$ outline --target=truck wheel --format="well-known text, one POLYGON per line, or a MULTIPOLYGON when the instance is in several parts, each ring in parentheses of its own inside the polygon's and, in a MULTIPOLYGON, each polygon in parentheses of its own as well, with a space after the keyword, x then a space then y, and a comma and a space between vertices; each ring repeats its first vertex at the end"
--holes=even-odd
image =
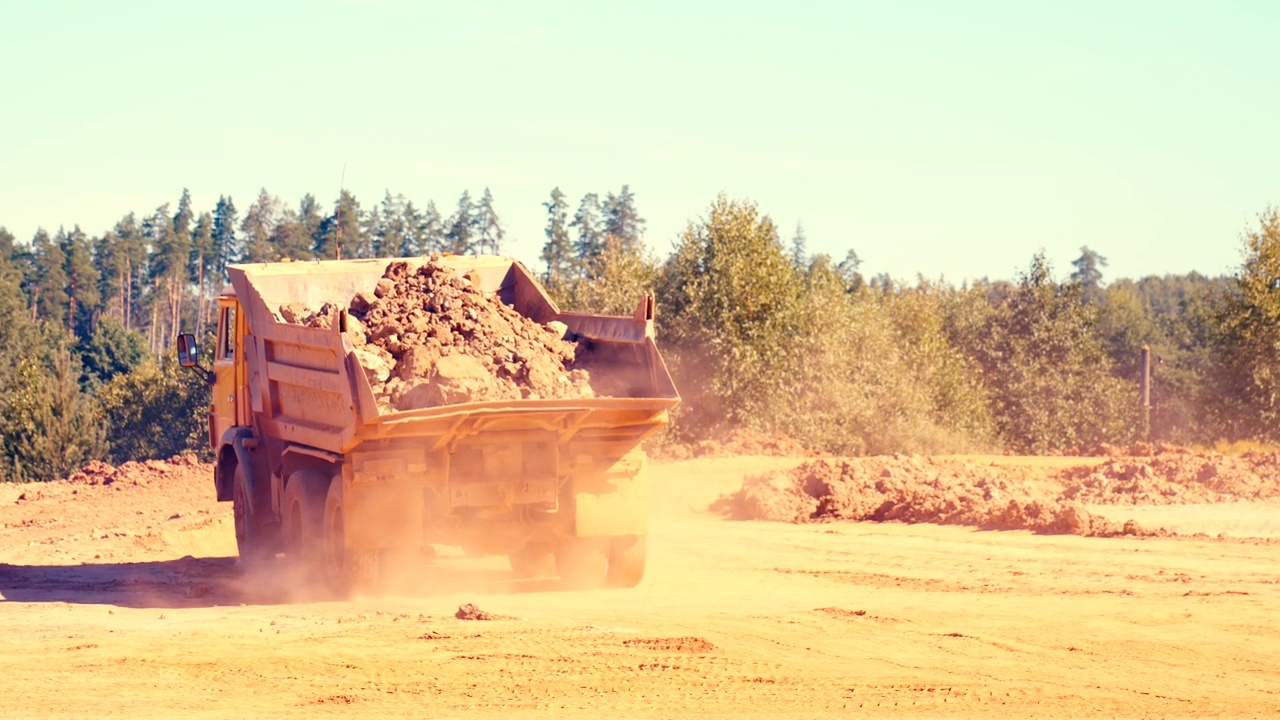
POLYGON ((557 571, 555 556, 548 548, 541 545, 527 545, 508 555, 510 566, 516 576, 521 579, 528 579, 555 575, 557 571))
POLYGON ((606 583, 609 566, 609 545, 606 538, 579 538, 562 538, 555 552, 555 564, 561 578, 567 585, 575 589, 587 589, 603 587, 606 583))
POLYGON ((340 594, 347 594, 374 589, 379 573, 379 558, 377 551, 365 550, 354 550, 346 548, 345 531, 349 518, 343 496, 343 483, 341 478, 336 478, 329 483, 323 515, 323 554, 326 571, 331 586, 340 594))
POLYGON ((608 583, 611 587, 628 588, 636 586, 643 579, 647 558, 646 535, 616 537, 612 539, 608 575, 608 583))
POLYGON ((282 500, 284 550, 291 563, 302 571, 306 579, 313 579, 322 576, 324 564, 323 547, 324 536, 323 529, 324 513, 329 479, 316 471, 299 471, 289 477, 282 500))
POLYGON ((260 512, 254 513, 250 512, 250 490, 247 483, 247 477, 242 466, 237 465, 233 477, 233 511, 234 527, 240 563, 245 570, 252 571, 260 569, 273 558, 276 550, 276 539, 262 521, 264 513, 260 512))

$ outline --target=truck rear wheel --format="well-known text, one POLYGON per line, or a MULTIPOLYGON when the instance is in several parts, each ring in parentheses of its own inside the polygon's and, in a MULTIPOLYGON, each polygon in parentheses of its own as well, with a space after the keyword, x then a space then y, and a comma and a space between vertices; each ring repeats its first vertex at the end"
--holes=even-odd
POLYGON ((324 564, 323 545, 324 539, 323 525, 329 478, 314 470, 302 470, 291 475, 286 485, 282 501, 284 550, 291 563, 302 571, 307 580, 322 577, 324 564))
POLYGON ((377 582, 379 571, 379 559, 377 551, 349 549, 346 545, 346 526, 350 519, 343 496, 343 482, 341 478, 336 478, 329 483, 323 514, 323 557, 327 576, 332 587, 341 594, 371 590, 377 582))
POLYGON ((240 564, 247 571, 258 570, 273 558, 277 548, 277 539, 263 521, 265 513, 251 511, 251 491, 248 485, 248 479, 243 467, 237 464, 234 472, 232 494, 234 527, 240 564))
POLYGON ((646 535, 616 537, 612 539, 608 575, 608 583, 611 587, 628 588, 636 586, 643 578, 647 560, 646 535))
POLYGON ((607 538, 585 538, 569 537, 561 540, 555 552, 555 564, 561 578, 568 586, 577 589, 587 589, 603 587, 606 583, 609 566, 609 546, 607 538))

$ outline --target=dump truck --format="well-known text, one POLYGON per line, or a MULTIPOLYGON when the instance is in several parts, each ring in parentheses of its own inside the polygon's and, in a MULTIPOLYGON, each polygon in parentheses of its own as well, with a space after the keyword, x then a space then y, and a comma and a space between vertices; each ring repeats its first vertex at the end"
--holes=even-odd
POLYGON ((506 555, 517 575, 556 573, 572 586, 634 586, 645 573, 648 495, 643 441, 663 426, 680 398, 655 344, 653 297, 644 296, 632 317, 562 312, 521 262, 493 256, 433 257, 531 321, 558 326, 592 356, 592 374, 621 379, 622 396, 488 400, 401 410, 378 403, 346 327, 353 321, 343 308, 328 329, 283 322, 277 310, 290 303, 348 308, 354 296, 374 291, 392 261, 421 265, 426 257, 228 265, 230 287, 219 296, 215 345, 206 368, 190 333, 177 337, 179 363, 205 372, 212 386, 208 439, 215 453, 214 488, 218 500, 231 502, 240 561, 247 566, 285 561, 327 580, 339 593, 378 586, 381 575, 422 566, 436 544, 460 546, 470 553, 506 555))

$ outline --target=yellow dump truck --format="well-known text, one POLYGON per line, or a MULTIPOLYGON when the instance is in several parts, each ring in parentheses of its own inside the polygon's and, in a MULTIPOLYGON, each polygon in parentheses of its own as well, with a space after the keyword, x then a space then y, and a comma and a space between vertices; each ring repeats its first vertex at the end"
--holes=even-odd
POLYGON ((625 378, 626 396, 469 402, 400 411, 378 404, 346 328, 350 321, 344 309, 329 329, 285 323, 274 310, 288 303, 346 308, 355 294, 374 291, 390 259, 229 265, 230 288, 219 297, 216 344, 207 368, 198 361, 194 336, 182 334, 176 344, 181 365, 206 370, 213 387, 209 421, 211 445, 216 453, 215 486, 218 500, 233 502, 236 539, 243 564, 275 562, 277 555, 325 578, 340 592, 370 585, 392 564, 410 568, 436 544, 460 546, 470 551, 509 556, 514 572, 529 575, 550 567, 572 586, 631 586, 640 581, 645 567, 648 499, 642 441, 665 424, 679 396, 654 342, 652 297, 645 297, 632 317, 561 312, 523 264, 499 257, 448 256, 437 259, 522 315, 540 324, 557 322, 592 355, 594 372, 625 378))

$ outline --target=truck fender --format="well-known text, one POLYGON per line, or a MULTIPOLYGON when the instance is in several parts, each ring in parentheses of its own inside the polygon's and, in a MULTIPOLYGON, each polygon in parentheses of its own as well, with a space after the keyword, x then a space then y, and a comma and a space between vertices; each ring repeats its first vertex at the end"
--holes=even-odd
POLYGON ((248 439, 250 446, 256 442, 252 430, 245 427, 232 427, 224 433, 218 454, 217 479, 217 499, 221 501, 230 500, 233 494, 232 485, 234 474, 233 468, 225 465, 223 459, 229 454, 234 456, 236 464, 242 467, 249 492, 247 497, 248 509, 251 515, 255 510, 253 506, 256 490, 256 478, 246 442, 248 439))

